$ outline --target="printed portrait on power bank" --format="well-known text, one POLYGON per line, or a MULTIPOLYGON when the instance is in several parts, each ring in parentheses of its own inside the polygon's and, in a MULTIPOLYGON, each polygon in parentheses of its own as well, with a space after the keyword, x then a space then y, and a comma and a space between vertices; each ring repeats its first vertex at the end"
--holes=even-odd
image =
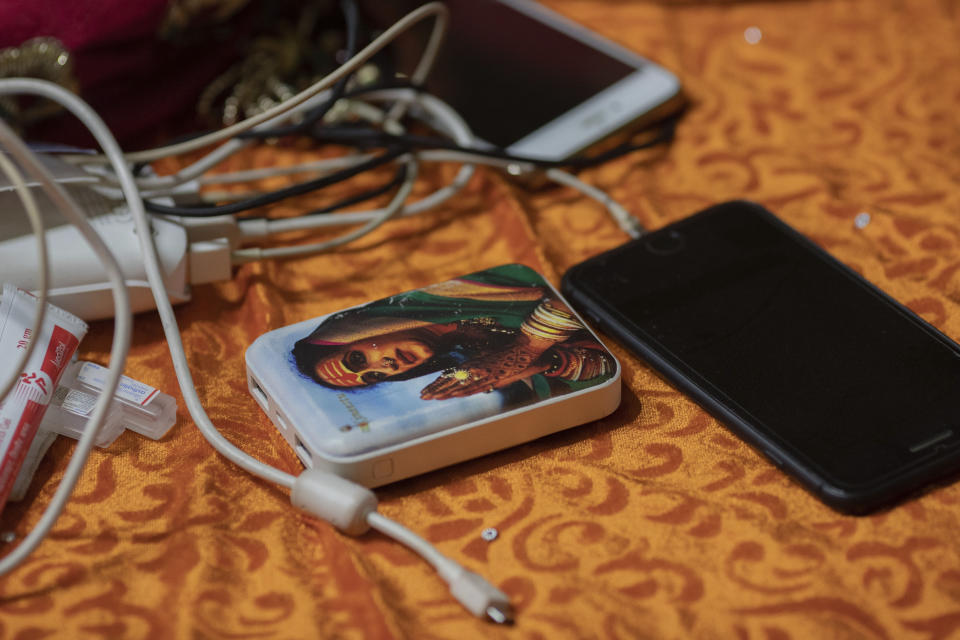
POLYGON ((248 362, 269 373, 259 373, 297 391, 295 407, 284 407, 298 418, 322 422, 328 442, 341 455, 354 455, 403 440, 589 389, 607 382, 618 372, 615 359, 535 270, 514 264, 497 267, 379 300, 265 334, 248 355, 248 362))

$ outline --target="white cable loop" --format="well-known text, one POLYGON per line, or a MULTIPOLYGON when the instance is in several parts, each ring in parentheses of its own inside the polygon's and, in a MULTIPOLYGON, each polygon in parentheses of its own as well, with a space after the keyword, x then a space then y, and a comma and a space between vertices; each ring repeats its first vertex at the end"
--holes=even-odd
MULTIPOLYGON (((234 251, 232 257, 235 264, 239 264, 269 258, 285 258, 315 254, 340 246, 369 233, 400 212, 415 183, 419 166, 418 161, 409 155, 404 155, 397 158, 397 162, 404 162, 406 166, 406 175, 397 192, 386 207, 378 211, 376 215, 367 219, 362 227, 326 242, 308 244, 291 247, 269 248, 250 248, 234 251)), ((397 122, 389 126, 400 134, 404 131, 397 122)), ((268 228, 271 223, 283 221, 266 220, 261 222, 268 228)), ((375 109, 374 119, 383 112, 375 109)), ((368 112, 367 117, 371 117, 368 112)))
MULTIPOLYGON (((193 179, 199 179, 209 170, 242 149, 252 145, 257 141, 237 138, 232 138, 191 164, 169 175, 136 178, 136 183, 140 189, 171 189, 193 179)), ((253 128, 255 130, 274 127, 282 124, 295 115, 312 108, 317 104, 328 98, 332 91, 324 91, 299 105, 293 106, 286 112, 253 128)), ((115 186, 119 183, 116 177, 108 174, 95 173, 104 182, 115 186)), ((77 163, 83 166, 82 160, 77 163)))
MULTIPOLYGON (((164 157, 186 153, 233 137, 287 112, 356 71, 377 53, 419 22, 432 17, 435 19, 430 41, 441 37, 445 33, 449 17, 448 9, 441 2, 431 2, 417 8, 399 20, 363 49, 321 80, 278 105, 261 113, 219 130, 187 141, 153 149, 125 154, 124 159, 129 162, 150 162, 164 157)), ((103 164, 108 160, 102 156, 91 156, 78 159, 86 163, 97 162, 103 164)), ((428 60, 424 55, 418 68, 429 70, 433 63, 432 59, 428 60)), ((427 50, 436 56, 436 46, 427 50)))
MULTIPOLYGON (((421 107, 437 120, 435 124, 444 128, 443 133, 450 135, 459 146, 472 149, 480 143, 461 116, 445 102, 429 94, 415 92, 410 89, 392 89, 371 92, 363 97, 368 100, 406 100, 421 107)), ((625 208, 605 192, 585 183, 569 173, 552 167, 544 172, 547 177, 555 182, 574 188, 603 205, 610 213, 622 230, 632 237, 637 237, 643 233, 643 227, 625 208)), ((522 173, 537 170, 536 165, 508 159, 495 158, 460 150, 425 150, 417 154, 422 161, 461 162, 502 167, 518 167, 522 173)), ((403 215, 417 213, 435 204, 424 199, 405 208, 403 215)))
POLYGON ((286 258, 304 256, 317 254, 348 243, 370 233, 400 212, 404 203, 412 190, 417 175, 419 164, 414 156, 400 156, 406 163, 407 176, 388 205, 361 227, 329 241, 285 247, 267 248, 247 248, 234 251, 232 255, 235 265, 270 258, 286 258))
POLYGON ((45 81, 30 79, 0 79, 0 90, 9 93, 26 93, 43 96, 59 103, 73 113, 88 129, 104 151, 121 183, 121 187, 133 217, 144 258, 146 271, 157 306, 175 370, 188 411, 208 442, 224 456, 242 468, 260 477, 289 488, 293 485, 294 476, 263 463, 245 453, 220 434, 207 415, 198 396, 187 361, 173 309, 163 283, 163 278, 146 213, 132 174, 115 139, 100 117, 82 100, 59 86, 45 81))
POLYGON ((571 187, 590 197, 604 205, 620 228, 632 238, 637 238, 644 234, 645 230, 639 221, 634 217, 621 205, 604 191, 582 181, 570 173, 551 167, 544 172, 545 176, 556 183, 571 187))
POLYGON ((475 615, 500 624, 512 622, 513 612, 509 597, 481 576, 464 568, 458 563, 442 554, 430 543, 403 526, 375 511, 366 514, 366 522, 373 528, 405 545, 420 555, 435 568, 442 579, 448 583, 452 595, 469 611, 475 615))
POLYGON ((323 174, 352 167, 372 159, 377 156, 374 154, 352 154, 347 156, 343 156, 288 166, 279 166, 222 173, 207 174, 198 179, 200 184, 229 184, 259 180, 273 177, 303 173, 312 173, 323 174))
MULTIPOLYGON (((477 164, 505 168, 513 166, 524 172, 536 171, 535 165, 458 150, 425 150, 414 153, 422 162, 457 162, 465 163, 451 183, 418 201, 407 204, 395 215, 404 217, 416 214, 437 206, 459 192, 471 178, 477 164)), ((467 124, 457 112, 439 98, 407 89, 390 89, 371 92, 363 98, 375 101, 394 101, 407 100, 423 109, 432 118, 430 124, 463 147, 474 147, 478 142, 467 124)), ((248 240, 290 231, 314 229, 363 223, 382 217, 384 209, 366 211, 338 212, 319 215, 307 215, 286 219, 240 221, 238 225, 244 237, 248 240)), ((544 172, 546 177, 560 184, 574 188, 603 205, 624 232, 634 238, 642 234, 640 223, 621 205, 604 192, 583 182, 571 174, 557 169, 549 169, 544 172)), ((383 111, 357 100, 351 100, 350 108, 355 114, 379 125, 385 118, 383 111)), ((241 260, 246 261, 268 256, 261 254, 255 249, 242 249, 246 254, 241 260)), ((294 167, 286 167, 291 173, 294 167)))
MULTIPOLYGON (((101 395, 98 399, 89 418, 88 426, 79 440, 61 481, 49 504, 34 527, 13 551, 0 560, 0 575, 5 574, 20 564, 45 538, 61 513, 81 475, 121 377, 129 348, 132 322, 129 300, 123 275, 114 257, 78 206, 62 186, 58 184, 32 153, 4 122, 0 119, 0 140, 21 165, 40 183, 49 197, 69 221, 75 225, 101 261, 113 288, 115 321, 109 368, 101 395)), ((0 79, 0 95, 32 93, 30 83, 42 83, 42 81, 24 81, 12 79, 0 79)), ((62 91, 56 84, 43 83, 62 91)))
MULTIPOLYGON (((191 414, 203 434, 218 451, 248 471, 289 488, 295 488, 297 478, 257 461, 235 447, 219 434, 209 421, 196 394, 171 305, 164 289, 156 253, 145 212, 134 180, 112 135, 97 115, 84 102, 54 84, 36 80, 0 80, 0 93, 28 93, 50 98, 64 106, 80 119, 97 140, 113 165, 137 226, 137 232, 146 260, 147 275, 154 293, 181 389, 191 414)), ((466 570, 405 528, 371 511, 364 516, 369 524, 408 544, 427 559, 450 585, 451 593, 472 613, 501 623, 510 621, 512 614, 508 597, 480 576, 466 570)), ((17 549, 0 562, 0 571, 12 569, 43 538, 59 511, 54 515, 49 507, 38 525, 17 549)), ((89 429, 80 440, 77 451, 84 456, 72 458, 64 481, 54 498, 61 510, 70 492, 58 499, 67 482, 67 478, 75 469, 77 478, 96 435, 96 429, 89 429)), ((111 399, 120 372, 115 367, 91 419, 101 419, 111 399)), ((113 352, 123 351, 113 363, 122 363, 129 340, 129 323, 122 319, 130 317, 128 305, 125 316, 117 315, 117 332, 123 327, 127 334, 113 346, 113 352)), ((398 211, 413 182, 409 180, 398 192, 405 192, 393 209, 398 211)), ((118 286, 126 303, 122 278, 114 261, 113 266, 119 281, 118 286)), ((416 159, 411 157, 407 159, 409 171, 416 172, 416 159)))
MULTIPOLYGON (((307 214, 295 218, 241 221, 237 224, 247 240, 289 231, 304 230, 371 222, 383 218, 385 208, 365 211, 347 212, 335 212, 327 214, 307 214)), ((475 139, 469 127, 457 113, 445 103, 431 96, 423 95, 408 89, 392 89, 372 92, 366 98, 377 101, 394 101, 402 99, 409 99, 423 107, 437 121, 432 124, 442 132, 452 137, 459 144, 467 146, 472 145, 475 139)), ((392 213, 387 217, 414 215, 435 207, 449 199, 465 187, 476 171, 471 158, 458 158, 453 161, 467 161, 450 183, 416 202, 406 204, 398 211, 392 213)), ((385 128, 395 128, 400 126, 387 120, 383 110, 357 100, 352 100, 348 105, 348 110, 356 115, 376 124, 383 124, 385 128)), ((238 258, 243 261, 254 260, 269 256, 254 248, 242 249, 238 258)), ((415 152, 417 159, 425 158, 425 152, 415 152)))
MULTIPOLYGON (((259 461, 241 451, 219 433, 208 418, 197 395, 173 311, 163 285, 163 281, 138 187, 115 140, 97 115, 84 102, 53 84, 30 80, 2 80, 0 91, 32 93, 53 99, 69 109, 88 127, 104 150, 133 215, 146 263, 146 268, 168 343, 175 369, 188 410, 204 436, 221 454, 251 473, 284 486, 294 487, 294 477, 259 461)), ((301 246, 241 250, 234 253, 238 263, 262 258, 307 255, 334 248, 368 233, 396 215, 410 215, 441 203, 464 186, 478 163, 504 167, 519 164, 513 161, 481 156, 462 151, 433 150, 407 154, 397 160, 407 164, 407 176, 387 207, 373 211, 335 214, 324 219, 366 221, 362 227, 333 240, 301 246), (413 188, 420 160, 465 162, 452 183, 411 205, 404 205, 413 188)), ((374 511, 366 517, 369 525, 411 547, 427 559, 451 585, 454 595, 472 611, 498 621, 508 620, 509 602, 504 594, 440 553, 420 537, 374 511)), ((433 118, 428 124, 454 138, 461 146, 472 147, 477 142, 469 128, 453 110, 437 99, 406 90, 391 90, 372 93, 365 98, 372 101, 391 100, 398 106, 386 113, 362 102, 356 102, 355 113, 376 110, 378 122, 388 130, 397 126, 392 114, 416 103, 433 118)), ((296 109, 327 81, 332 84, 349 72, 342 67, 327 78, 278 107, 213 134, 192 141, 127 156, 127 160, 145 161, 203 146, 296 109)), ((628 233, 636 232, 636 224, 623 207, 607 195, 564 172, 549 169, 547 178, 574 188, 602 203, 628 233)), ((373 44, 396 36, 411 25, 431 15, 437 15, 434 33, 442 32, 446 19, 446 11, 433 2, 408 15, 403 29, 398 23, 373 44)), ((196 177, 234 151, 229 142, 177 174, 173 181, 196 177)), ((308 226, 294 221, 256 221, 267 234, 329 225, 313 219, 308 226)), ((88 431, 78 445, 77 455, 87 456, 96 430, 88 431)), ((26 541, 0 563, 0 570, 16 556, 24 556, 32 549, 26 541)), ((46 533, 38 527, 28 537, 34 547, 46 533)), ((365 48, 351 62, 386 45, 383 41, 377 49, 365 48)), ((75 456, 67 470, 69 475, 79 459, 75 456)), ((53 502, 41 521, 46 524, 53 502)), ((425 58, 436 55, 429 46, 425 58)), ((343 162, 359 162, 355 156, 343 162)), ((58 508, 67 500, 69 489, 58 508)), ((284 169, 291 174, 295 168, 284 169)))
MULTIPOLYGON (((37 337, 45 319, 49 284, 49 262, 44 222, 33 196, 22 175, 15 165, 0 150, 0 170, 7 176, 22 204, 30 223, 36 240, 39 266, 37 307, 30 330, 32 336, 37 337)), ((38 339, 31 339, 13 366, 8 379, 0 383, 0 404, 4 400, 16 384, 28 361, 38 343, 38 339)))
MULTIPOLYGON (((255 141, 233 138, 195 162, 169 175, 136 179, 138 186, 145 189, 172 188, 190 180, 200 178, 206 171, 255 141)), ((290 99, 271 109, 276 115, 248 128, 255 130, 264 130, 284 124, 295 116, 312 109, 330 98, 333 90, 325 88, 339 81, 329 82, 329 75, 290 99), (294 101, 301 95, 310 95, 298 104, 294 101)), ((448 18, 445 7, 435 12, 432 8, 426 12, 437 17, 426 47, 412 76, 413 83, 423 83, 435 62, 445 31, 448 18)), ((361 60, 362 55, 376 45, 380 48, 387 45, 411 26, 428 16, 424 15, 415 16, 416 10, 404 18, 344 65, 353 65, 358 68, 367 62, 377 50, 361 60), (404 21, 409 19, 409 24, 403 26, 404 21), (393 28, 398 29, 391 35, 393 28)), ((83 156, 75 158, 79 164, 103 162, 102 158, 83 156)), ((387 121, 397 121, 402 115, 403 109, 394 109, 387 121)), ((102 181, 116 185, 116 177, 99 174, 102 181)), ((248 124, 252 117, 233 126, 248 124)), ((136 160, 131 153, 127 160, 136 160)), ((182 144, 196 143, 195 139, 182 144)), ((351 73, 356 69, 351 69, 343 74, 351 73)))
POLYGON ((402 525, 378 512, 374 511, 367 515, 367 523, 374 529, 391 538, 403 544, 425 559, 429 564, 435 568, 445 580, 449 580, 452 568, 456 563, 448 558, 436 549, 432 544, 402 525))

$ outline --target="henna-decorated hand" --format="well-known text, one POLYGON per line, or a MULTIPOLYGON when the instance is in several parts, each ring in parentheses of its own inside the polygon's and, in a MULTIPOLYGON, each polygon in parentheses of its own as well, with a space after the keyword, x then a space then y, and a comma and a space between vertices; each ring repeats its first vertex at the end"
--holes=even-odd
POLYGON ((421 399, 442 399, 467 396, 504 387, 547 369, 549 365, 539 362, 539 357, 544 351, 544 345, 536 344, 521 336, 517 341, 508 348, 467 361, 461 366, 447 371, 421 391, 421 399))

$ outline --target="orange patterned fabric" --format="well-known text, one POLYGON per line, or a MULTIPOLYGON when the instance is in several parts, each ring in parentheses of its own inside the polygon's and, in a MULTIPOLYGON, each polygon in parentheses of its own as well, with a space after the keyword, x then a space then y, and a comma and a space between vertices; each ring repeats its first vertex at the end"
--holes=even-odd
MULTIPOLYGON (((515 627, 497 628, 465 614, 433 572, 414 554, 373 532, 354 540, 292 508, 285 491, 245 474, 211 450, 182 409, 175 429, 160 443, 127 433, 106 450, 95 450, 74 497, 49 538, 20 568, 0 580, 0 638, 223 638, 527 638, 880 639, 957 640, 960 632, 960 484, 943 489, 866 519, 841 516, 821 504, 615 343, 624 368, 623 404, 610 418, 379 490, 383 510, 510 593, 519 611, 515 627), (500 534, 488 543, 479 534, 489 526, 500 534)), ((552 0, 554 9, 662 63, 679 76, 692 102, 673 145, 665 151, 621 159, 581 175, 622 202, 653 229, 717 201, 743 197, 761 202, 955 339, 960 338, 960 5, 946 0, 813 1, 720 3, 552 0), (853 224, 860 211, 871 215, 865 228, 853 224), (744 38, 749 27, 759 28, 760 41, 744 38)), ((490 172, 482 172, 462 195, 435 212, 396 222, 330 256, 246 264, 229 283, 201 286, 177 312, 201 398, 223 435, 271 465, 296 473, 299 461, 245 390, 243 351, 258 335, 280 326, 512 260, 534 266, 554 282, 573 263, 626 240, 597 204, 563 188, 526 192, 490 172)), ((180 397, 157 317, 138 315, 128 373, 180 397)), ((35 524, 61 476, 74 444, 61 438, 48 455, 26 500, 3 512, 0 529, 22 536, 35 524)), ((317 156, 314 151, 262 148, 233 158, 227 169, 288 164, 317 156)), ((112 325, 101 321, 81 346, 83 358, 106 362, 112 325)), ((454 167, 427 169, 416 190, 423 194, 453 175, 454 167)), ((275 207, 274 216, 330 200, 325 195, 275 207)))

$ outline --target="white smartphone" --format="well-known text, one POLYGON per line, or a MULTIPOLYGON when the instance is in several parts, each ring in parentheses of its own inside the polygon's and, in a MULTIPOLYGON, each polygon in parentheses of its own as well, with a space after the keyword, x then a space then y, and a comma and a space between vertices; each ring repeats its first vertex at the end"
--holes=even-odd
POLYGON ((307 468, 321 468, 371 488, 482 455, 609 415, 620 402, 620 364, 542 276, 528 267, 514 264, 496 267, 272 331, 258 338, 246 352, 248 389, 307 468))
MULTIPOLYGON (((447 102, 462 115, 480 139, 514 154, 549 160, 565 160, 628 126, 652 122, 677 110, 683 104, 679 82, 673 74, 641 56, 530 0, 447 0, 451 16, 447 36, 436 63, 427 80, 426 90, 447 102)), ((396 73, 412 69, 422 52, 426 29, 408 38, 401 38, 391 50, 396 73)), ((408 0, 401 2, 369 2, 366 12, 375 24, 386 26, 423 1, 408 0)))

